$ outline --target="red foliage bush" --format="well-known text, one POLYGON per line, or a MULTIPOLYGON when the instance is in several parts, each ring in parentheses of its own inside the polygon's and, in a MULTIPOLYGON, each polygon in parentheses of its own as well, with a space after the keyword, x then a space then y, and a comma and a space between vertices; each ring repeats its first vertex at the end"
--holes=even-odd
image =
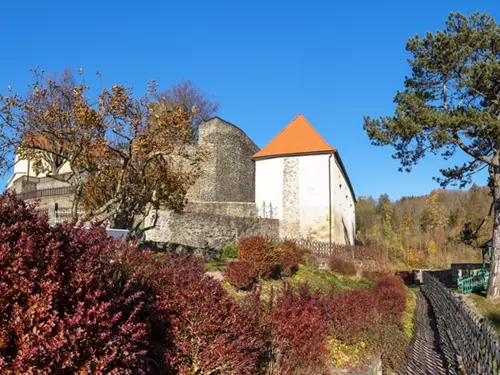
POLYGON ((329 258, 329 262, 328 262, 330 270, 337 273, 348 276, 352 276, 356 275, 356 267, 354 263, 352 262, 337 256, 333 256, 329 258))
POLYGON ((377 281, 377 282, 373 289, 377 303, 377 309, 384 319, 386 319, 391 322, 400 323, 402 322, 402 318, 406 308, 407 290, 402 279, 397 276, 386 276, 377 281))
POLYGON ((168 253, 155 261, 147 254, 128 264, 126 268, 134 270, 160 296, 162 306, 165 312, 164 319, 171 330, 167 331, 168 341, 173 345, 166 345, 165 362, 180 374, 207 373, 228 374, 260 374, 265 364, 263 360, 266 350, 258 320, 254 311, 239 304, 230 297, 218 281, 210 277, 206 276, 202 261, 191 257, 186 254, 174 255, 168 253))
POLYGON ((279 253, 275 245, 271 241, 259 236, 250 236, 240 240, 238 246, 238 258, 251 264, 256 276, 265 278, 279 274, 280 260, 279 253))
POLYGON ((362 277, 364 278, 375 282, 384 277, 388 275, 388 273, 386 272, 375 271, 363 270, 361 274, 362 277))
POLYGON ((0 196, 0 373, 37 374, 73 374, 77 373, 98 374, 116 373, 125 374, 150 374, 147 360, 149 327, 144 318, 147 309, 155 304, 154 298, 139 290, 136 280, 122 278, 110 258, 119 244, 109 238, 103 228, 94 227, 89 230, 82 229, 74 230, 72 223, 51 228, 46 216, 37 215, 32 205, 28 205, 9 193, 0 196))
POLYGON ((289 286, 285 286, 282 296, 277 300, 277 304, 272 314, 271 320, 272 324, 272 344, 275 355, 275 365, 279 374, 308 373, 306 369, 314 368, 320 373, 319 369, 323 369, 325 359, 328 321, 325 313, 326 309, 324 297, 319 292, 311 293, 306 285, 302 285, 298 293, 294 293, 289 286))
POLYGON ((354 342, 359 338, 362 331, 370 326, 374 321, 376 308, 374 295, 371 290, 353 290, 340 294, 333 294, 329 295, 328 308, 329 324, 330 334, 334 337, 344 342, 349 343, 354 342))
POLYGON ((278 245, 281 251, 280 255, 280 259, 281 271, 282 275, 288 277, 292 275, 297 269, 299 264, 303 259, 305 254, 305 250, 292 241, 287 240, 282 242, 278 245))
POLYGON ((232 261, 234 262, 229 262, 224 274, 225 279, 232 285, 239 289, 248 289, 252 286, 255 281, 255 275, 252 267, 250 263, 243 261, 232 261))
POLYGON ((383 277, 377 281, 375 286, 374 288, 375 290, 386 289, 393 289, 406 296, 407 294, 407 290, 405 285, 404 282, 401 277, 393 275, 388 275, 384 277, 383 277))

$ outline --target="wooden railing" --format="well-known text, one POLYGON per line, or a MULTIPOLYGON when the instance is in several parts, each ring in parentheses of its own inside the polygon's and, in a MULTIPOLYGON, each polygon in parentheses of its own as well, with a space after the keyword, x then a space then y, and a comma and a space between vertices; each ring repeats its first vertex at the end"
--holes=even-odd
POLYGON ((369 260, 386 261, 388 257, 387 249, 381 246, 357 246, 333 244, 326 242, 311 240, 307 240, 303 239, 299 240, 294 239, 293 241, 299 246, 309 250, 312 253, 323 257, 337 256, 348 259, 357 260, 369 260))

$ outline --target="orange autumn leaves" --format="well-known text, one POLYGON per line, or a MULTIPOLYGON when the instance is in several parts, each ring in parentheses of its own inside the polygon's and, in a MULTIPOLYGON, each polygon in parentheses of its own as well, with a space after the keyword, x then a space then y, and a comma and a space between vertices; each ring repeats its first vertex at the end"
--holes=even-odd
POLYGON ((8 131, 9 137, 0 138, 0 149, 13 148, 20 158, 31 160, 36 173, 44 173, 51 176, 60 176, 62 170, 68 171, 63 178, 74 190, 73 209, 75 215, 79 207, 84 209, 88 219, 116 220, 125 218, 131 224, 141 224, 150 212, 161 208, 182 209, 187 189, 194 183, 200 172, 202 154, 195 145, 193 135, 193 121, 197 106, 168 100, 156 94, 157 84, 153 81, 143 96, 135 95, 133 89, 119 84, 100 90, 96 98, 91 96, 90 86, 84 83, 78 83, 68 70, 59 77, 46 79, 42 71, 34 70, 34 82, 25 96, 16 95, 0 96, 0 130, 8 131))

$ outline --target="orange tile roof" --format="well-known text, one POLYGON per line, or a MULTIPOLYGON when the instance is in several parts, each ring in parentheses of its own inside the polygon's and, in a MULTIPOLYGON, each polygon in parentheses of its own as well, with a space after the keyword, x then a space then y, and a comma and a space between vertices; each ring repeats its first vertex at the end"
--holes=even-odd
POLYGON ((306 119, 302 114, 299 114, 273 139, 262 149, 252 156, 255 158, 279 156, 294 154, 298 154, 335 151, 335 148, 331 147, 319 134, 306 119))

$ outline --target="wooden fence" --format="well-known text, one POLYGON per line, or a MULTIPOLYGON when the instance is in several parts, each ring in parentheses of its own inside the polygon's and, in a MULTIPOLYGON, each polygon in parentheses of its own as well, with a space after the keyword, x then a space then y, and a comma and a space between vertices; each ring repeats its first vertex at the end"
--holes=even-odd
POLYGON ((343 258, 353 260, 372 260, 384 262, 388 262, 388 252, 384 247, 378 246, 355 246, 347 245, 331 244, 328 242, 300 239, 289 239, 287 240, 292 241, 299 246, 308 250, 312 253, 321 257, 337 256, 343 258))
POLYGON ((450 374, 480 374, 484 375, 499 374, 500 354, 499 336, 485 319, 479 317, 465 305, 463 301, 447 288, 429 272, 424 272, 422 290, 425 295, 429 300, 435 312, 442 350, 447 360, 450 374))

